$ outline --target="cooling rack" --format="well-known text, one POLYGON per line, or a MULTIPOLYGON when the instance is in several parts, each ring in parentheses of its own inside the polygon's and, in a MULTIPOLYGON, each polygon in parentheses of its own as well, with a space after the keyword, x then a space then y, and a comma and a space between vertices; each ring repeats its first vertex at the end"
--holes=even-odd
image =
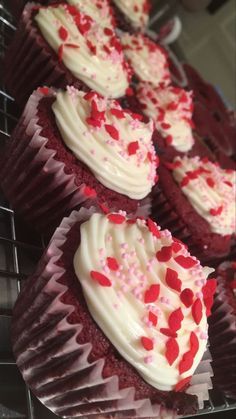
MULTIPOLYGON (((44 246, 43 238, 38 236, 21 222, 11 208, 0 191, 0 419, 52 419, 57 417, 48 410, 36 399, 25 385, 17 368, 11 351, 10 334, 10 326, 13 306, 24 280, 33 270, 42 253, 44 246)), ((6 143, 9 139, 11 132, 16 124, 19 114, 13 98, 6 92, 4 85, 0 82, 0 153, 2 152, 6 143)), ((229 411, 235 409, 236 417, 236 403, 226 397, 216 388, 210 391, 210 398, 198 415, 204 415, 217 412, 222 412, 222 418, 227 418, 229 411)), ((7 2, 0 0, 0 69, 5 50, 15 29, 14 22, 6 7, 7 2)))

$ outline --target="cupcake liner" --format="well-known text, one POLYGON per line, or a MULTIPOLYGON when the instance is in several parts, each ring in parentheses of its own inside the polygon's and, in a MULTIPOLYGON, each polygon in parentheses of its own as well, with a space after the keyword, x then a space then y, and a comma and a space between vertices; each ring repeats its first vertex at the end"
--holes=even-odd
MULTIPOLYGON (((63 252, 63 247, 71 230, 75 225, 88 219, 95 210, 94 208, 86 209, 82 208, 79 212, 73 211, 69 217, 64 219, 51 240, 48 247, 43 256, 34 275, 27 280, 14 309, 12 328, 13 351, 18 365, 26 382, 38 398, 51 410, 60 416, 67 417, 80 417, 84 415, 96 415, 100 413, 108 414, 112 417, 175 418, 178 413, 158 403, 153 403, 148 399, 136 400, 134 387, 119 389, 119 380, 116 375, 103 378, 102 373, 105 360, 101 359, 90 362, 89 358, 92 347, 90 343, 78 344, 78 337, 83 328, 82 324, 71 320, 75 307, 67 303, 63 298, 68 289, 63 280, 66 275, 65 269, 60 266, 60 258, 63 252)), ((212 371, 208 352, 206 352, 193 377, 187 393, 198 396, 199 406, 203 406, 203 400, 208 399, 208 390, 211 386, 212 371)))
MULTIPOLYGON (((78 185, 78 180, 75 174, 69 174, 66 169, 66 165, 55 158, 56 151, 52 149, 47 148, 48 139, 41 135, 42 128, 38 123, 37 111, 39 102, 42 98, 43 94, 36 90, 31 96, 26 106, 23 114, 14 132, 10 143, 5 154, 0 171, 0 180, 2 188, 7 198, 19 214, 27 221, 35 226, 39 231, 44 232, 52 230, 54 226, 58 225, 58 222, 73 209, 82 205, 86 207, 96 203, 98 199, 89 197, 84 194, 84 189, 86 185, 82 183, 78 185)), ((137 201, 135 216, 147 216, 150 212, 150 198, 146 197, 141 201, 137 201)), ((49 89, 48 97, 55 95, 53 89, 49 89)))

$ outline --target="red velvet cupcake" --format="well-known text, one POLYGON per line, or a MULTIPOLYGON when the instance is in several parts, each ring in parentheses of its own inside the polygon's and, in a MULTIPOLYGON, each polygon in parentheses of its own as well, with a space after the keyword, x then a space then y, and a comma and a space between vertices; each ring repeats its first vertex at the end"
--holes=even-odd
POLYGON ((19 105, 23 105, 36 87, 43 85, 64 88, 68 85, 74 85, 74 87, 86 90, 94 90, 104 96, 115 98, 124 96, 129 84, 129 66, 125 60, 120 42, 116 35, 113 27, 104 27, 97 19, 96 8, 92 9, 92 16, 82 13, 77 7, 60 2, 59 4, 43 7, 30 4, 25 7, 18 29, 7 52, 5 61, 6 73, 6 86, 19 105))
POLYGON ((212 315, 210 320, 209 335, 212 348, 211 352, 213 357, 213 367, 215 375, 215 383, 225 394, 228 397, 236 399, 236 261, 228 261, 221 264, 217 269, 217 291, 212 311, 212 315))
POLYGON ((207 343, 207 320, 206 313, 209 309, 202 292, 206 287, 211 291, 211 281, 205 281, 211 269, 202 267, 197 259, 190 256, 184 245, 174 239, 168 231, 162 231, 151 221, 128 219, 124 213, 112 213, 105 215, 82 210, 71 214, 56 231, 34 275, 27 281, 14 309, 12 328, 13 351, 18 365, 27 384, 41 401, 56 414, 63 417, 79 417, 84 415, 109 414, 113 417, 174 417, 178 414, 193 414, 208 396, 212 374, 206 349, 207 343))
POLYGON ((235 185, 236 187, 235 171, 222 169, 215 163, 211 162, 207 159, 196 157, 192 158, 185 156, 175 158, 173 162, 162 162, 158 170, 159 176, 159 185, 153 190, 153 216, 162 227, 168 228, 179 238, 187 243, 192 252, 198 256, 201 260, 209 260, 222 257, 228 254, 233 241, 235 240, 236 223, 235 216, 236 211, 235 204, 235 185))
POLYGON ((0 172, 0 178, 2 189, 16 211, 41 232, 55 226, 68 211, 81 205, 88 206, 95 201, 115 211, 122 209, 131 214, 148 215, 150 211, 150 198, 148 197, 155 182, 157 159, 152 141, 153 123, 143 123, 140 115, 122 109, 117 101, 106 99, 93 92, 85 93, 69 86, 66 91, 56 91, 46 88, 39 88, 30 98, 3 157, 0 172))
POLYGON ((122 30, 128 32, 144 31, 148 24, 150 10, 151 8, 151 4, 150 0, 111 0, 111 4, 113 8, 114 14, 115 19, 117 27, 122 30))

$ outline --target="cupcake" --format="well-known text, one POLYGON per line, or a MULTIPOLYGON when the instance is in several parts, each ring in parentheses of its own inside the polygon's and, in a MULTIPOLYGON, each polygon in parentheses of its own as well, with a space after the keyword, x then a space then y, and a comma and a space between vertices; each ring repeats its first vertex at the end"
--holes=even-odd
POLYGON ((159 168, 159 186, 154 189, 153 196, 153 216, 163 227, 168 228, 179 238, 187 243, 192 252, 198 256, 201 260, 209 260, 224 256, 229 253, 232 242, 235 238, 236 227, 235 212, 236 214, 235 193, 236 181, 235 176, 236 172, 232 170, 226 170, 219 167, 219 165, 210 161, 206 158, 192 157, 185 156, 175 158, 172 163, 168 162, 162 163, 159 168))
POLYGON ((125 60, 120 42, 112 28, 103 26, 91 16, 83 14, 77 7, 62 3, 57 3, 47 7, 42 7, 29 4, 25 8, 17 31, 7 53, 5 63, 7 69, 6 76, 6 84, 9 91, 15 98, 19 105, 24 104, 34 89, 41 85, 46 85, 55 87, 64 88, 69 85, 86 90, 94 90, 104 96, 115 98, 124 96, 129 84, 129 66, 125 60))
POLYGON ((26 283, 14 309, 12 328, 13 351, 18 365, 27 384, 33 392, 48 408, 61 417, 76 417, 95 414, 108 414, 112 417, 166 417, 194 413, 207 395, 211 382, 210 378, 212 374, 206 350, 207 344, 207 315, 202 290, 206 285, 206 279, 212 269, 200 265, 199 261, 188 253, 186 246, 175 240, 168 231, 161 231, 152 220, 130 219, 123 212, 104 215, 97 212, 82 209, 64 220, 55 233, 34 274, 26 283))
POLYGON ((116 23, 119 29, 130 32, 139 31, 144 31, 148 23, 149 17, 149 13, 151 8, 151 4, 150 0, 111 0, 111 4, 113 8, 115 17, 116 23))
POLYGON ((158 162, 152 141, 153 127, 152 121, 147 124, 141 121, 142 116, 122 109, 117 101, 104 98, 93 92, 86 93, 69 86, 66 91, 49 89, 44 87, 34 92, 30 98, 3 157, 0 172, 0 180, 3 191, 15 210, 40 231, 45 231, 55 226, 68 211, 81 205, 90 206, 93 201, 116 211, 122 209, 132 214, 147 216, 150 211, 150 200, 149 195, 156 179, 156 167, 158 162))
POLYGON ((126 34, 121 35, 121 41, 125 55, 130 65, 131 66, 138 81, 142 81, 151 83, 155 86, 165 86, 169 85, 171 81, 169 72, 167 54, 165 50, 159 45, 154 42, 146 36, 140 33, 134 34, 130 34, 126 33, 126 34))
POLYGON ((212 347, 213 365, 215 376, 215 383, 224 393, 228 397, 236 399, 236 261, 226 261, 219 265, 216 272, 217 286, 217 290, 212 312, 212 317, 210 321, 209 334, 212 347))

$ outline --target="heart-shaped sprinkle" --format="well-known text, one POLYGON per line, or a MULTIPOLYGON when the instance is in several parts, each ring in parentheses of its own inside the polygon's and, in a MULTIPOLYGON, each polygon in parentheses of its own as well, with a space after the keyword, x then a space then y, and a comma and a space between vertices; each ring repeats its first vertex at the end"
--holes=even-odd
POLYGON ((210 297, 213 295, 214 295, 217 285, 217 283, 216 279, 208 279, 206 283, 202 288, 203 297, 205 298, 210 297))
POLYGON ((111 257, 107 257, 107 265, 109 269, 113 271, 117 271, 119 269, 119 265, 116 259, 117 258, 111 257))
POLYGON ((154 236, 158 238, 162 237, 161 236, 160 231, 159 231, 157 226, 156 223, 154 223, 149 217, 147 220, 147 225, 149 230, 153 235, 154 236))
POLYGON ((121 119, 125 118, 125 112, 124 114, 123 110, 118 109, 114 108, 113 107, 110 111, 112 115, 114 115, 116 118, 121 119))
POLYGON ((156 326, 157 324, 158 318, 156 314, 154 314, 151 310, 148 315, 148 320, 154 325, 152 326, 156 326))
POLYGON ((134 141, 134 142, 129 143, 127 148, 128 152, 128 153, 130 156, 136 154, 137 150, 139 149, 139 145, 138 141, 134 141))
POLYGON ((112 125, 108 124, 106 124, 104 125, 105 129, 112 139, 113 138, 115 140, 119 140, 119 133, 117 129, 112 125))
POLYGON ((190 350, 193 356, 194 357, 198 351, 199 349, 199 342, 196 334, 194 333, 196 332, 191 332, 190 337, 190 350))
POLYGON ((68 37, 68 32, 66 28, 62 26, 60 26, 59 30, 58 28, 58 33, 61 40, 65 41, 68 37))
POLYGON ((112 284, 110 280, 106 276, 99 272, 95 271, 91 271, 90 274, 91 278, 95 281, 99 283, 100 285, 106 287, 110 287, 112 284))
POLYGON ((145 350, 150 351, 152 350, 154 345, 153 346, 153 342, 152 339, 151 339, 147 337, 142 336, 141 339, 141 343, 145 350))
POLYGON ((179 354, 179 347, 177 342, 176 339, 172 338, 170 338, 166 343, 166 350, 165 355, 167 360, 170 366, 171 365, 173 364, 173 363, 177 358, 179 354))
POLYGON ((188 376, 190 377, 187 377, 181 380, 175 385, 175 389, 173 389, 177 392, 180 392, 185 391, 188 385, 189 384, 192 377, 193 376, 188 376))
POLYGON ((172 245, 172 249, 174 253, 178 253, 182 248, 182 246, 179 242, 175 241, 173 241, 172 245))
POLYGON ((213 188, 215 186, 215 182, 214 181, 211 177, 207 177, 206 180, 206 181, 209 187, 213 188))
POLYGON ((173 259, 180 265, 180 266, 186 269, 189 269, 196 265, 198 261, 188 256, 186 257, 182 255, 180 255, 173 259))
POLYGON ((181 323, 184 317, 182 312, 181 308, 178 308, 178 309, 174 311, 169 315, 168 322, 169 328, 175 332, 181 328, 181 323))
POLYGON ((83 191, 85 196, 92 198, 97 196, 97 194, 95 190, 95 189, 88 187, 90 186, 85 186, 83 191))
POLYGON ((202 304, 200 299, 198 297, 198 300, 197 298, 192 306, 192 316, 194 320, 197 325, 199 324, 202 318, 202 304))
POLYGON ((180 297, 181 301, 187 308, 191 306, 193 302, 194 295, 192 290, 188 288, 186 288, 181 292, 180 297))
POLYGON ((158 299, 160 291, 160 285, 158 284, 152 284, 145 292, 144 296, 144 300, 145 304, 152 303, 156 301, 158 299))
POLYGON ((156 257, 159 262, 165 262, 169 261, 172 255, 172 246, 163 246, 160 251, 159 250, 156 254, 156 257))
POLYGON ((168 286, 173 289, 179 292, 181 291, 181 287, 182 283, 181 281, 178 277, 178 273, 174 270, 170 268, 167 268, 166 273, 165 279, 168 286))
POLYGON ((170 337, 176 338, 177 337, 177 333, 170 329, 166 328, 160 328, 160 332, 164 335, 170 337))
POLYGON ((223 206, 222 205, 217 208, 214 208, 210 209, 210 214, 213 216, 217 216, 221 214, 223 210, 223 206))
POLYGON ((123 215, 119 214, 110 214, 106 217, 108 217, 109 221, 115 224, 120 224, 124 223, 126 219, 123 215))
POLYGON ((182 374, 187 371, 192 367, 194 358, 190 350, 183 355, 182 359, 179 364, 179 373, 182 374))

